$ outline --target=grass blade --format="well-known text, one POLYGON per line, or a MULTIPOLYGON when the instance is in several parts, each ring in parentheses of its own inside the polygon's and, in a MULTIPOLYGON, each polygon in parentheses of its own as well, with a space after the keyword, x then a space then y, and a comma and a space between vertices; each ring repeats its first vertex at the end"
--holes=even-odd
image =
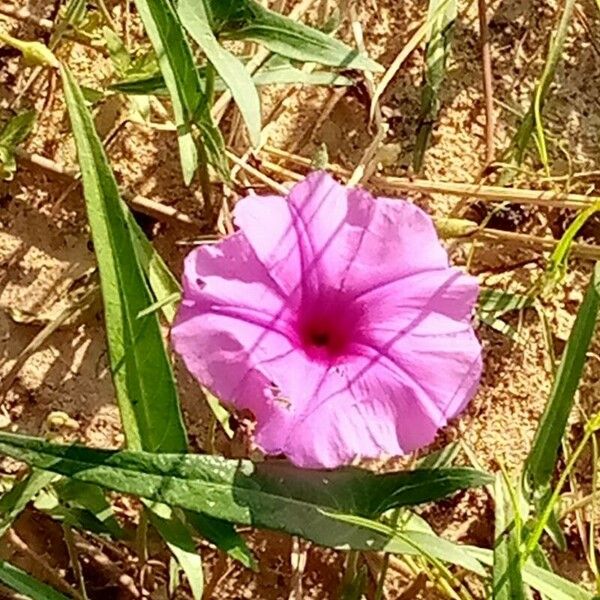
POLYGON ((4 535, 18 516, 24 510, 27 505, 38 493, 56 477, 54 474, 43 471, 33 470, 28 476, 21 481, 17 482, 13 487, 0 498, 0 537, 4 535))
POLYGON ((207 455, 160 454, 128 451, 114 452, 75 446, 61 446, 26 436, 0 433, 0 452, 41 468, 108 488, 235 523, 284 531, 333 547, 348 546, 358 549, 385 550, 390 541, 385 535, 378 536, 371 531, 342 523, 323 512, 329 512, 373 518, 392 508, 433 501, 461 489, 490 483, 490 476, 476 470, 461 468, 410 471, 378 475, 364 470, 349 468, 335 471, 299 470, 284 462, 254 463, 247 460, 233 460, 207 455))
POLYGON ((208 15, 203 0, 179 0, 177 11, 182 23, 190 35, 203 51, 229 89, 245 121, 253 145, 258 145, 260 137, 261 123, 260 100, 251 76, 244 66, 242 62, 220 45, 211 28, 208 15))
MULTIPOLYGON (((251 78, 255 86, 274 85, 292 85, 296 84, 320 86, 350 86, 354 84, 353 79, 332 71, 321 70, 308 72, 295 67, 286 59, 275 56, 264 64, 251 78)), ((109 90, 131 95, 147 95, 151 94, 162 96, 168 95, 164 80, 160 73, 151 73, 142 77, 126 78, 109 86, 109 90)), ((215 91, 222 92, 226 90, 227 86, 221 78, 217 77, 215 83, 215 91)), ((201 67, 198 72, 203 83, 205 79, 205 68, 201 67)))
POLYGON ((184 511, 186 521, 197 533, 246 567, 253 570, 257 570, 256 562, 252 554, 245 541, 229 522, 214 518, 201 513, 190 511, 184 511))
POLYGON ((439 537, 432 531, 424 531, 420 528, 412 530, 408 527, 395 529, 381 522, 362 517, 329 513, 331 518, 353 525, 366 528, 384 535, 391 540, 385 551, 396 554, 404 554, 422 556, 439 568, 439 561, 461 566, 480 575, 486 574, 479 562, 471 556, 459 545, 439 537))
POLYGON ((66 597, 49 586, 39 581, 17 567, 5 561, 0 561, 0 581, 20 594, 24 595, 32 600, 70 600, 66 597))
POLYGON ((505 490, 508 483, 504 482, 502 474, 497 474, 494 495, 496 507, 495 512, 495 537, 493 571, 493 599, 498 600, 525 600, 525 591, 523 585, 520 563, 521 559, 519 550, 520 540, 520 529, 516 523, 514 506, 505 490))
POLYGON ((532 102, 515 135, 512 142, 512 161, 519 166, 523 160, 525 153, 535 128, 542 161, 546 166, 548 161, 545 155, 545 145, 541 115, 548 93, 551 84, 554 78, 557 66, 563 52, 563 47, 575 4, 575 0, 566 0, 563 12, 555 35, 551 43, 544 68, 541 76, 535 88, 532 102))
POLYGON ((119 196, 117 185, 85 104, 81 91, 67 69, 62 69, 65 96, 76 144, 82 176, 86 206, 99 267, 111 366, 125 433, 130 448, 154 451, 186 451, 186 438, 173 375, 156 314, 137 319, 137 315, 153 302, 135 251, 134 234, 129 227, 124 205, 119 196))
POLYGON ((416 173, 421 170, 424 156, 432 129, 440 107, 439 91, 444 80, 450 57, 452 32, 457 15, 457 5, 456 0, 429 0, 427 21, 428 33, 425 60, 424 85, 421 95, 421 110, 414 153, 413 166, 416 173))
POLYGON ((204 588, 204 582, 202 560, 190 532, 182 520, 177 517, 172 509, 162 504, 145 502, 149 518, 152 525, 160 534, 186 575, 191 589, 194 600, 201 600, 204 588))
POLYGON ((533 492, 539 492, 549 484, 554 468, 560 443, 565 431, 567 421, 573 405, 575 393, 579 385, 586 359, 586 355, 594 332, 600 303, 600 263, 596 263, 592 276, 572 329, 560 363, 546 407, 539 423, 530 453, 527 459, 525 475, 526 486, 533 492))
POLYGON ((198 126, 209 159, 221 174, 227 175, 223 139, 212 119, 195 65, 192 52, 173 6, 168 0, 136 0, 135 3, 158 59, 160 68, 172 102, 178 134, 181 161, 184 180, 189 186, 198 167, 198 153, 192 131, 193 125, 198 126))
MULTIPOLYGON (((522 571, 524 583, 533 588, 551 600, 594 600, 594 595, 575 583, 541 567, 536 565, 529 561, 523 567, 522 571)), ((464 546, 468 553, 485 565, 489 566, 493 566, 493 554, 491 550, 470 546, 464 546)))
POLYGON ((579 213, 564 233, 549 259, 545 274, 541 283, 542 293, 549 293, 555 285, 564 279, 567 269, 570 252, 575 237, 588 220, 595 214, 600 211, 600 202, 595 202, 579 213))

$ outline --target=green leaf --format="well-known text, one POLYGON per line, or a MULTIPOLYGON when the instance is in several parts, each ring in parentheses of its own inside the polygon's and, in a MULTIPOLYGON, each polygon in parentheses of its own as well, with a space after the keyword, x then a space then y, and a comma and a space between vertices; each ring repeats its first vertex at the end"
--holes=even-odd
POLYGON ((238 59, 220 45, 212 30, 203 0, 180 0, 178 4, 178 14, 182 23, 190 35, 200 47, 230 90, 234 99, 247 126, 251 141, 253 145, 258 145, 260 139, 261 121, 260 99, 250 74, 238 59))
POLYGON ((16 146, 24 141, 31 133, 35 124, 36 118, 36 112, 33 110, 20 113, 9 119, 4 125, 0 131, 0 179, 8 180, 12 180, 17 168, 15 153, 16 146))
POLYGON ((32 600, 70 600, 66 597, 49 586, 39 581, 17 567, 5 561, 0 560, 0 581, 17 592, 26 596, 32 600))
MULTIPOLYGON (((536 129, 536 139, 543 163, 547 165, 547 160, 541 115, 551 85, 555 75, 557 66, 563 54, 563 48, 576 0, 566 0, 558 28, 551 42, 542 74, 535 88, 531 104, 514 137, 511 146, 511 156, 512 162, 518 165, 522 163, 525 153, 531 139, 532 134, 536 129)), ((501 181, 506 182, 508 178, 505 172, 501 181)))
POLYGON ((595 202, 580 212, 579 212, 562 236, 552 253, 548 261, 547 267, 541 282, 542 294, 549 294, 553 289, 556 284, 562 281, 567 272, 568 260, 572 244, 577 234, 589 219, 595 214, 600 211, 600 202, 595 202))
POLYGON ((198 73, 195 67, 192 52, 173 6, 169 0, 135 0, 137 8, 156 54, 163 77, 171 98, 177 129, 184 182, 189 185, 198 167, 198 153, 193 135, 192 126, 197 126, 201 133, 203 143, 210 161, 223 176, 227 177, 224 142, 220 132, 213 122, 198 73))
POLYGON ((567 421, 573 405, 575 394, 578 388, 586 359, 586 355, 594 333, 600 302, 600 263, 596 263, 593 273, 561 359, 549 398, 538 426, 531 450, 526 462, 525 481, 530 490, 538 494, 549 484, 554 468, 559 447, 567 425, 567 421))
POLYGON ((460 452, 460 444, 457 442, 451 442, 439 450, 428 454, 419 459, 416 466, 420 469, 433 469, 451 466, 460 452))
POLYGON ((528 295, 518 294, 491 288, 483 288, 480 292, 477 311, 480 316, 484 315, 487 317, 499 317, 509 312, 520 310, 529 307, 533 304, 533 298, 528 295))
POLYGON ((211 410, 215 418, 228 438, 231 439, 234 437, 234 432, 229 421, 231 414, 221 403, 219 399, 206 388, 204 386, 202 390, 206 399, 207 404, 211 410))
POLYGON ((305 71, 292 65, 292 63, 283 57, 275 55, 264 64, 261 68, 257 70, 253 77, 254 84, 258 86, 267 85, 274 85, 278 84, 282 85, 297 84, 319 86, 349 86, 355 83, 351 78, 342 75, 336 72, 321 70, 305 71))
POLYGON ((505 483, 501 474, 497 474, 494 496, 496 506, 495 513, 495 535, 493 577, 493 599, 498 600, 525 600, 525 592, 522 579, 519 531, 516 525, 513 507, 509 496, 505 491, 505 483))
POLYGON ((424 84, 421 94, 421 109, 417 131, 417 138, 414 153, 413 165, 416 172, 420 172, 430 135, 440 107, 439 91, 445 78, 446 72, 450 57, 452 34, 457 14, 457 0, 429 0, 428 13, 427 17, 428 31, 425 59, 424 84))
POLYGON ((257 571, 257 566, 254 558, 246 543, 231 523, 200 513, 191 511, 184 511, 186 521, 197 533, 246 567, 257 571))
POLYGON ((116 73, 120 77, 125 77, 131 66, 131 58, 127 50, 120 37, 109 27, 103 27, 102 31, 111 60, 116 73))
MULTIPOLYGON (((551 600, 594 600, 594 595, 575 583, 542 568, 529 561, 523 566, 522 571, 524 583, 546 596, 551 600)), ((468 553, 485 565, 493 566, 493 554, 491 550, 470 546, 464 546, 468 553)))
POLYGON ((379 64, 356 50, 316 29, 306 26, 280 14, 265 8, 254 0, 238 0, 238 5, 227 13, 228 8, 218 6, 223 0, 208 0, 214 20, 213 27, 217 27, 220 35, 234 39, 243 39, 260 43, 273 52, 301 62, 313 62, 335 67, 379 72, 383 70, 379 64))
POLYGON ((441 561, 461 566, 480 575, 485 575, 485 572, 478 561, 472 557, 459 545, 439 537, 432 530, 424 531, 420 524, 412 530, 410 526, 412 519, 408 519, 404 526, 394 528, 380 522, 358 516, 327 513, 334 519, 380 533, 390 540, 386 548, 387 553, 414 555, 421 556, 434 563, 441 561))
POLYGON ((36 121, 37 114, 35 110, 28 110, 16 115, 6 122, 0 131, 0 145, 13 148, 17 145, 25 141, 32 131, 36 121))
POLYGON ((135 234, 130 227, 125 207, 119 196, 117 185, 80 90, 68 69, 62 68, 65 97, 75 139, 81 172, 87 211, 99 269, 112 374, 128 446, 132 448, 153 451, 186 451, 186 438, 173 375, 156 314, 150 314, 138 320, 136 316, 153 302, 135 250, 135 234))
POLYGON ((178 281, 148 239, 130 211, 126 211, 126 216, 129 226, 133 234, 133 241, 138 260, 144 272, 156 301, 160 303, 160 308, 169 324, 175 319, 176 309, 174 298, 182 292, 178 281))
MULTIPOLYGON (((83 509, 91 514, 104 528, 109 533, 114 537, 121 540, 125 535, 114 513, 112 506, 107 500, 101 487, 73 480, 62 479, 53 486, 60 501, 70 507, 75 507, 83 509)), ((77 523, 71 523, 73 526, 77 523)))
POLYGON ((44 471, 33 470, 29 475, 22 480, 18 482, 7 492, 0 499, 0 536, 1 538, 12 525, 15 520, 33 498, 57 476, 55 474, 44 471))
MULTIPOLYGON (((349 86, 355 84, 352 79, 334 72, 326 71, 304 71, 295 67, 286 59, 279 57, 274 57, 262 66, 251 78, 255 86, 272 85, 281 85, 298 84, 320 86, 349 86)), ((108 89, 113 91, 131 95, 152 95, 167 96, 168 94, 163 77, 160 73, 150 73, 142 76, 130 76, 109 86, 108 89)), ((218 77, 215 82, 215 90, 219 92, 225 91, 227 87, 222 79, 218 77)), ((199 73, 201 81, 205 81, 206 68, 200 66, 199 73)))
POLYGON ((323 512, 371 517, 378 516, 391 508, 433 501, 461 489, 491 483, 491 476, 471 469, 459 468, 378 474, 351 468, 334 471, 297 469, 286 463, 277 461, 255 464, 247 460, 233 460, 207 455, 180 455, 125 451, 115 452, 92 449, 79 446, 60 446, 30 437, 0 432, 0 452, 38 467, 94 484, 236 523, 284 531, 305 537, 323 545, 375 550, 385 550, 389 540, 368 530, 341 523, 323 512))
POLYGON ((187 576, 194 600, 201 600, 204 588, 204 582, 202 560, 190 532, 184 523, 174 512, 171 508, 163 504, 144 501, 150 521, 166 542, 168 547, 187 576))

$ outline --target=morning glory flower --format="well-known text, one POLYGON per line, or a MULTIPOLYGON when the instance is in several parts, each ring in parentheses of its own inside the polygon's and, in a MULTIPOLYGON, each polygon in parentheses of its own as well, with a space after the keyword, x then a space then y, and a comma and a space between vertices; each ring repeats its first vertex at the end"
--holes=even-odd
POLYGON ((439 241, 431 218, 418 207, 402 199, 374 198, 364 189, 343 187, 325 172, 314 173, 292 188, 287 197, 247 197, 238 203, 233 214, 238 231, 214 245, 195 248, 185 260, 183 298, 172 333, 174 346, 195 378, 230 407, 251 411, 256 420, 255 444, 268 455, 284 455, 301 468, 336 467, 360 459, 406 454, 432 442, 438 430, 465 408, 477 388, 481 373, 481 348, 470 323, 479 288, 474 278, 449 265, 447 254, 439 241))

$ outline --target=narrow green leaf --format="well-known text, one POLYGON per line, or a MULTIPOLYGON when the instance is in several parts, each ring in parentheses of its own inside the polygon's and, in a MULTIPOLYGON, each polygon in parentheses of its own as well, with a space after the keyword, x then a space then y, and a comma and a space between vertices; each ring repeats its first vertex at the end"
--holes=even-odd
POLYGON ((220 45, 212 30, 203 0, 180 0, 178 4, 178 14, 182 23, 190 35, 204 52, 207 58, 213 65, 219 75, 229 88, 247 126, 251 141, 253 145, 258 145, 260 137, 261 125, 260 99, 252 78, 242 62, 220 45))
POLYGON ((198 166, 198 153, 193 135, 192 126, 196 125, 200 131, 207 154, 213 165, 222 175, 227 176, 224 142, 220 132, 213 122, 198 73, 195 68, 193 55, 172 3, 168 0, 135 0, 137 8, 156 54, 163 77, 171 98, 177 127, 182 168, 185 184, 190 184, 198 166))
POLYGON ((378 474, 351 468, 334 471, 296 469, 287 463, 276 461, 256 465, 247 460, 233 460, 207 455, 180 455, 125 451, 115 452, 92 449, 79 446, 60 446, 35 438, 0 432, 0 452, 41 468, 105 487, 236 523, 284 531, 305 537, 323 545, 375 550, 385 550, 389 540, 386 536, 377 536, 367 529, 350 526, 328 516, 323 512, 374 517, 394 507, 412 505, 436 500, 460 489, 487 484, 492 480, 489 475, 472 469, 458 468, 378 474))
POLYGON ((160 255, 155 249, 142 230, 130 211, 126 211, 127 222, 133 234, 133 241, 137 257, 147 279, 156 302, 160 303, 160 308, 169 323, 173 322, 176 312, 176 303, 175 298, 181 294, 181 288, 179 283, 160 255))
POLYGON ((533 297, 526 295, 513 293, 491 288, 483 288, 480 292, 477 311, 479 315, 485 315, 488 317, 499 317, 509 312, 520 310, 528 307, 533 304, 533 297))
POLYGON ((149 518, 152 524, 166 542, 169 548, 186 575, 188 579, 194 600, 201 600, 204 588, 204 582, 202 560, 190 532, 184 523, 174 512, 171 508, 162 504, 144 501, 149 518))
POLYGON ((478 561, 471 556, 459 545, 439 537, 432 531, 424 531, 420 528, 411 530, 409 526, 400 527, 395 529, 381 522, 358 516, 327 513, 331 518, 380 533, 390 540, 385 551, 396 554, 420 555, 434 563, 439 560, 451 564, 459 565, 480 575, 485 575, 485 572, 478 561))
MULTIPOLYGON (((309 72, 296 68, 286 59, 279 57, 273 57, 281 60, 269 60, 251 77, 255 86, 272 85, 285 85, 298 84, 320 86, 349 86, 355 84, 352 79, 334 72, 322 70, 309 72)), ((163 77, 160 73, 151 73, 143 76, 129 77, 108 86, 109 90, 131 95, 150 95, 167 96, 168 94, 163 77)), ((215 83, 215 91, 220 92, 225 91, 227 87, 221 78, 217 77, 215 83)), ((201 67, 198 72, 203 83, 205 80, 205 67, 201 67)))
POLYGON ((460 451, 460 444, 457 442, 451 442, 439 450, 426 455, 419 459, 416 466, 420 469, 434 469, 448 467, 452 466, 452 465, 460 451))
POLYGON ((578 214, 562 236, 552 253, 548 261, 547 267, 541 282, 542 292, 546 294, 552 291, 555 285, 563 280, 567 272, 568 260, 572 244, 577 234, 589 219, 595 214, 600 211, 600 202, 595 202, 578 214))
POLYGON ((354 80, 350 78, 333 71, 321 70, 305 71, 294 66, 287 60, 279 56, 275 56, 265 63, 253 76, 254 84, 258 86, 267 85, 290 85, 297 84, 319 86, 349 86, 355 84, 354 80))
POLYGON ((519 550, 520 543, 518 530, 515 523, 514 512, 509 495, 505 493, 505 483, 501 474, 498 474, 496 478, 494 497, 496 506, 495 513, 495 535, 493 577, 493 592, 492 597, 496 600, 525 600, 525 595, 520 564, 521 558, 519 550))
POLYGON ((37 114, 35 110, 29 110, 18 114, 7 121, 0 131, 0 145, 4 146, 13 147, 23 142, 29 136, 32 131, 36 121, 37 114))
POLYGON ((313 62, 335 67, 379 72, 383 70, 381 66, 367 56, 351 48, 342 42, 316 29, 306 26, 280 14, 265 8, 254 0, 240 0, 228 19, 223 19, 224 11, 219 5, 223 0, 208 0, 213 15, 219 15, 217 23, 212 24, 217 27, 220 35, 234 39, 243 39, 260 43, 273 52, 301 62, 313 62))
POLYGON ((153 302, 136 254, 134 239, 135 234, 129 225, 126 210, 119 196, 117 185, 80 90, 69 71, 63 67, 62 71, 66 103, 70 117, 81 169, 87 212, 99 268, 111 367, 128 446, 132 448, 153 451, 186 451, 186 438, 173 375, 156 313, 137 320, 137 315, 153 302))
POLYGON ((26 596, 32 600, 70 600, 66 597, 49 586, 39 581, 17 567, 5 561, 0 560, 0 581, 17 592, 26 596))
POLYGON ((246 567, 257 571, 257 566, 254 558, 246 543, 231 523, 196 512, 190 511, 184 511, 186 521, 197 533, 246 567))
POLYGON ((125 534, 118 521, 111 505, 107 500, 104 492, 102 488, 98 486, 85 483, 79 481, 62 479, 53 486, 60 501, 70 507, 77 507, 89 512, 105 529, 109 533, 114 537, 121 540, 125 534))
POLYGON ((600 263, 596 263, 591 279, 568 340, 543 414, 539 423, 530 453, 527 459, 525 475, 527 487, 536 494, 548 485, 553 472, 561 440, 565 432, 567 421, 573 405, 575 393, 579 385, 586 359, 586 355, 594 332, 600 303, 600 263))
POLYGON ((116 73, 120 77, 125 77, 131 65, 131 58, 124 44, 119 36, 109 27, 103 27, 102 31, 111 60, 116 73))
MULTIPOLYGON (((523 579, 526 584, 546 596, 551 600, 594 600, 595 596, 575 583, 542 568, 529 561, 524 566, 522 570, 523 579)), ((489 566, 493 566, 493 554, 491 550, 470 546, 464 546, 467 552, 483 564, 489 566)))
POLYGON ((200 82, 193 67, 193 59, 191 50, 182 31, 173 7, 168 0, 136 0, 135 4, 159 61, 159 65, 171 98, 177 128, 181 163, 184 181, 186 185, 190 184, 198 167, 198 154, 192 132, 193 117, 205 101, 200 82))
MULTIPOLYGON (((566 0, 558 28, 551 42, 542 74, 535 88, 531 104, 514 137, 511 145, 512 149, 510 157, 515 164, 520 165, 523 159, 535 128, 538 145, 543 162, 547 165, 547 158, 545 154, 545 146, 541 114, 548 95, 549 90, 555 75, 558 64, 563 54, 563 48, 576 0, 566 0)), ((507 182, 508 176, 506 172, 503 176, 503 181, 507 182)))
POLYGON ((22 480, 18 482, 7 492, 0 499, 0 536, 1 538, 12 525, 15 520, 33 498, 57 476, 55 474, 44 471, 33 470, 29 475, 22 480))
POLYGON ((454 24, 457 17, 457 0, 429 0, 427 21, 428 31, 425 58, 424 83, 421 94, 421 106, 413 164, 416 173, 421 170, 424 156, 429 142, 429 138, 440 107, 439 91, 445 78, 447 66, 449 62, 454 24))

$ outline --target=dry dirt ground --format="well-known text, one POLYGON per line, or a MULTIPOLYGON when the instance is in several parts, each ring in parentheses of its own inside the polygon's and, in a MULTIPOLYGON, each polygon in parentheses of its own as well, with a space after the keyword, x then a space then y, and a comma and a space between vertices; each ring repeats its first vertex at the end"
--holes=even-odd
MULTIPOLYGON (((55 315, 64 303, 64 280, 79 276, 95 264, 79 188, 64 196, 69 180, 23 162, 13 182, 0 185, 0 377, 8 373, 20 353, 40 330, 41 323, 23 323, 23 315, 55 315)), ((78 425, 60 434, 98 447, 118 447, 123 441, 107 364, 101 313, 92 310, 76 323, 63 327, 27 359, 0 406, 0 427, 35 434, 47 433, 47 416, 53 411, 65 411, 78 425)), ((500 460, 512 473, 522 465, 550 387, 548 356, 539 315, 533 309, 510 321, 522 335, 519 344, 481 325, 478 332, 485 348, 485 373, 481 389, 464 417, 443 432, 438 444, 460 438, 485 469, 497 470, 500 460)), ((569 181, 571 191, 596 194, 600 176, 592 173, 600 164, 600 59, 596 40, 600 39, 599 10, 591 0, 582 0, 576 10, 551 98, 544 113, 551 144, 552 175, 592 171, 591 175, 569 181)), ((430 180, 479 182, 484 164, 484 110, 476 3, 461 1, 452 60, 442 94, 442 107, 425 161, 423 176, 430 180)), ((492 0, 489 5, 498 153, 506 148, 518 120, 514 112, 526 109, 561 8, 555 0, 492 0)), ((263 92, 265 119, 284 97, 285 108, 272 121, 269 144, 310 157, 325 142, 331 161, 352 170, 371 141, 366 90, 361 84, 345 91, 324 121, 318 120, 335 92, 325 88, 269 89, 263 92)), ((108 152, 121 187, 198 217, 202 216, 201 197, 196 185, 189 189, 182 184, 174 134, 126 123, 117 134, 108 152)), ((73 147, 58 83, 43 76, 18 100, 31 72, 12 53, 0 47, 0 93, 3 106, 16 102, 43 111, 27 149, 64 164, 74 164, 73 147)), ((288 598, 292 584, 290 560, 291 541, 279 535, 247 534, 260 564, 257 574, 225 562, 210 548, 204 548, 206 580, 216 585, 211 598, 288 598)), ((407 59, 382 99, 383 114, 390 127, 381 152, 381 172, 390 175, 408 174, 419 111, 423 56, 422 44, 407 59)), ((383 65, 388 66, 426 16, 425 0, 358 0, 351 3, 363 28, 366 47, 383 65)), ((455 540, 491 547, 493 508, 484 491, 464 492, 425 511, 438 532, 455 540)), ((477 246, 470 267, 484 285, 525 292, 541 273, 542 256, 539 252, 495 244, 477 246)), ((561 351, 574 318, 591 263, 575 261, 565 283, 543 307, 557 351, 561 351)), ((32 551, 72 581, 60 528, 30 511, 19 520, 17 532, 32 551)), ((343 559, 334 553, 309 547, 301 598, 336 599, 343 559)), ((142 223, 175 273, 180 274, 184 254, 203 232, 143 217, 142 223)), ((494 217, 494 227, 544 235, 559 235, 564 228, 563 214, 515 206, 506 214, 494 217)), ((59 51, 83 84, 97 85, 111 78, 111 65, 100 53, 67 43, 59 51)), ((553 553, 556 570, 576 580, 589 583, 590 576, 574 516, 564 519, 569 549, 553 553)), ((138 588, 157 586, 150 597, 164 598, 165 565, 143 570, 125 550, 116 547, 102 550, 138 588)), ((88 557, 83 565, 92 598, 133 598, 128 581, 118 581, 113 569, 88 557)), ((205 408, 195 385, 182 369, 178 369, 186 418, 195 448, 203 448, 205 408)), ((580 397, 581 406, 591 413, 600 388, 600 359, 591 358, 580 397)), ((16 560, 47 580, 47 569, 14 541, 1 547, 0 554, 16 560)), ((457 203, 454 197, 434 194, 411 196, 432 214, 447 215, 457 203)), ((98 129, 104 133, 125 116, 124 107, 110 101, 97 116, 98 129)), ((6 20, 1 26, 22 39, 43 39, 47 32, 31 25, 6 20)), ((53 17, 53 3, 41 0, 12 0, 39 17, 53 17)), ((589 493, 589 458, 583 458, 578 476, 581 494, 589 493)), ((391 572, 388 598, 397 598, 408 581, 391 572)), ((542 187, 539 174, 525 171, 517 176, 521 186, 542 187)), ((455 263, 464 265, 471 245, 451 244, 455 263)), ((121 22, 123 1, 108 3, 116 22, 121 22)), ((434 598, 432 589, 424 588, 402 597, 434 598)), ((116 508, 126 517, 133 517, 134 509, 123 499, 116 508)), ((486 215, 486 206, 475 205, 469 214, 486 215)), ((543 186, 567 186, 565 177, 543 186)), ((353 37, 346 23, 342 32, 350 43, 353 37)), ((244 135, 235 135, 239 148, 243 150, 244 135)), ((225 124, 240 123, 228 112, 225 124)), ((309 11, 303 19, 316 19, 316 11, 309 11)), ((571 435, 578 436, 577 418, 571 435)), ((19 467, 7 463, 6 472, 19 467)), ((222 446, 225 453, 240 451, 222 446)), ((586 230, 594 242, 594 229, 586 230)))

